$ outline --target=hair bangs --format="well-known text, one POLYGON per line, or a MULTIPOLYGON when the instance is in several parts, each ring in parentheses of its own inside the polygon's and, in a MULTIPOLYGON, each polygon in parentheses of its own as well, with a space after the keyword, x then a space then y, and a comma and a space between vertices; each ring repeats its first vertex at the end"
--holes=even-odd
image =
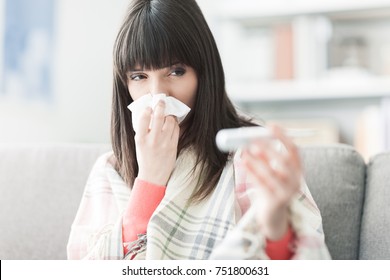
POLYGON ((165 21, 159 19, 151 12, 144 11, 132 20, 126 29, 127 33, 122 36, 117 43, 116 60, 115 65, 121 77, 126 81, 126 72, 136 69, 151 70, 165 68, 177 63, 183 63, 196 69, 194 59, 196 55, 193 50, 194 44, 190 42, 190 37, 183 37, 183 32, 176 27, 173 27, 165 21))

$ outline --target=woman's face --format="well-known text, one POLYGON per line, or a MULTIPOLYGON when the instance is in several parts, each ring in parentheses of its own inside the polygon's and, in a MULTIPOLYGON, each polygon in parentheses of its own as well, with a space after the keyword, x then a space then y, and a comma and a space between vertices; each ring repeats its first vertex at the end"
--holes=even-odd
POLYGON ((183 64, 179 63, 162 69, 154 70, 145 70, 138 67, 127 72, 127 85, 131 96, 134 101, 147 94, 153 94, 164 93, 168 96, 171 96, 179 100, 192 109, 195 104, 195 98, 197 90, 198 82, 197 76, 193 68, 183 64))

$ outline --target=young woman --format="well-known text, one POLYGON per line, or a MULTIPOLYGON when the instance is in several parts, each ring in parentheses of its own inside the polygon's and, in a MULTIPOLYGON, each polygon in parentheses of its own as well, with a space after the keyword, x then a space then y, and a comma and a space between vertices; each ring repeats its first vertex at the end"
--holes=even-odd
POLYGON ((321 215, 302 178, 301 164, 297 149, 278 127, 270 127, 275 140, 259 140, 234 153, 223 153, 218 150, 215 143, 216 134, 221 129, 256 125, 239 115, 226 95, 223 67, 213 36, 195 0, 133 0, 118 34, 114 50, 114 83, 112 113, 112 141, 113 151, 100 157, 91 172, 82 201, 72 228, 68 245, 68 258, 73 259, 232 259, 253 259, 330 258, 323 237, 321 215), (132 112, 127 108, 130 104, 137 105, 163 92, 166 98, 151 107, 132 112), (190 112, 181 123, 175 111, 166 112, 171 104, 190 107, 190 112), (280 152, 274 145, 275 141, 284 144, 285 152, 280 152))

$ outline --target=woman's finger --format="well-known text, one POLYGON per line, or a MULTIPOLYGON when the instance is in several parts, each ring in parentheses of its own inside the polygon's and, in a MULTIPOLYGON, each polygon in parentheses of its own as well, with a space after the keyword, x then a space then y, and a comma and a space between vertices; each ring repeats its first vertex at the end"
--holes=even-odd
POLYGON ((174 129, 172 133, 171 140, 172 141, 173 141, 172 143, 176 148, 178 145, 180 133, 180 127, 177 121, 178 120, 175 120, 174 125, 174 129))
POLYGON ((142 137, 146 135, 149 131, 149 127, 152 116, 152 109, 149 107, 143 111, 143 112, 140 118, 139 125, 138 123, 138 128, 139 129, 135 128, 137 132, 136 135, 136 137, 142 137))
POLYGON ((165 102, 162 100, 160 100, 155 107, 153 114, 152 122, 152 126, 151 131, 154 135, 161 133, 161 131, 165 121, 165 102))
POLYGON ((281 128, 275 125, 271 125, 270 128, 271 131, 275 137, 277 139, 283 144, 285 148, 290 160, 294 163, 294 166, 298 167, 298 170, 301 170, 301 162, 298 148, 297 147, 292 140, 292 139, 287 136, 286 135, 281 128))
POLYGON ((244 163, 248 170, 259 185, 266 187, 271 191, 276 187, 277 181, 274 174, 272 169, 267 162, 268 160, 264 154, 254 156, 254 155, 247 151, 243 155, 244 163))
POLYGON ((169 115, 165 117, 165 121, 162 128, 162 132, 167 135, 170 140, 173 137, 174 131, 176 128, 177 123, 177 119, 175 116, 169 115))

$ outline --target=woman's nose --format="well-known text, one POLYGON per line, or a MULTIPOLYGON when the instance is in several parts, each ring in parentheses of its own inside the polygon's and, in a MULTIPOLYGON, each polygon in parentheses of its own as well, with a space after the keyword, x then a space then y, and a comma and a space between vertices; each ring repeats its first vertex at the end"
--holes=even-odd
POLYGON ((169 95, 169 87, 164 81, 155 79, 157 80, 155 80, 151 81, 150 89, 149 89, 151 94, 155 94, 164 93, 167 95, 169 95))

